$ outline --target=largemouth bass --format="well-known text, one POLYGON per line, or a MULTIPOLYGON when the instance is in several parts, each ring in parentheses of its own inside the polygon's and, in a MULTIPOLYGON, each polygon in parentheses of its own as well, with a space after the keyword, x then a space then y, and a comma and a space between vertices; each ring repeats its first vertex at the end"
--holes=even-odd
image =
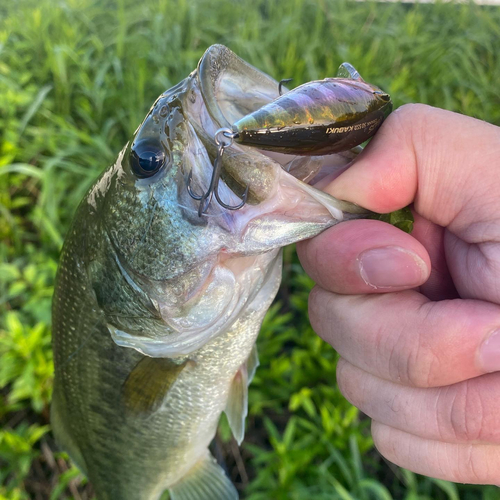
POLYGON ((209 47, 194 73, 159 97, 129 143, 96 182, 79 207, 62 251, 53 304, 53 343, 55 366, 55 382, 51 416, 55 438, 92 482, 99 500, 156 500, 167 489, 174 500, 209 500, 238 499, 237 491, 207 450, 224 410, 237 442, 243 441, 248 386, 258 363, 255 342, 264 316, 277 291, 281 277, 281 247, 315 235, 342 220, 367 215, 363 209, 320 192, 302 181, 322 169, 335 169, 353 159, 352 153, 295 161, 293 156, 262 152, 237 143, 225 150, 219 196, 234 206, 248 185, 248 201, 242 209, 230 212, 214 202, 200 218, 197 203, 186 190, 189 173, 197 191, 204 192, 209 185, 215 153, 214 131, 228 126, 278 97, 278 82, 243 61, 224 46, 209 47))

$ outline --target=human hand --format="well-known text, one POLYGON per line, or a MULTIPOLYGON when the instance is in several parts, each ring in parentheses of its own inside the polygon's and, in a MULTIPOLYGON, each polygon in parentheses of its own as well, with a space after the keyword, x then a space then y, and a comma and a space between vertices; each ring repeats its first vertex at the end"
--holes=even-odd
POLYGON ((341 357, 337 371, 338 384, 346 398, 371 418, 373 439, 380 453, 392 462, 418 473, 457 482, 500 485, 500 128, 465 116, 421 105, 406 105, 390 115, 368 147, 348 170, 323 188, 332 195, 357 203, 376 212, 389 212, 413 203, 416 222, 411 236, 381 221, 360 220, 341 223, 313 239, 298 245, 299 256, 306 270, 317 284, 309 299, 310 319, 315 331, 338 351, 341 357))

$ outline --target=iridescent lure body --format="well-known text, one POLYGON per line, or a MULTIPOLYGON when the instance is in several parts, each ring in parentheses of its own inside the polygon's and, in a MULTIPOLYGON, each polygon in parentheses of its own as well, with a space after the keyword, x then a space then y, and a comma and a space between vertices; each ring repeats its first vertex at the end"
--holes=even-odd
POLYGON ((390 96, 375 86, 365 82, 350 64, 344 63, 339 70, 338 77, 308 82, 284 94, 267 104, 237 121, 233 126, 236 141, 242 144, 256 147, 266 150, 299 155, 321 155, 335 153, 347 150, 359 145, 373 136, 392 109, 390 96))

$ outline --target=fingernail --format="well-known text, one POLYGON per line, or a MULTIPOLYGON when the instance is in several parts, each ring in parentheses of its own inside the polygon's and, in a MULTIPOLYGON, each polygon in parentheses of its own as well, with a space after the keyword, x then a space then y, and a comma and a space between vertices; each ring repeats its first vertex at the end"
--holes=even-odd
POLYGON ((424 261, 416 254, 400 247, 392 246, 366 250, 358 256, 358 263, 360 276, 366 283, 374 288, 409 287, 421 285, 428 275, 428 268, 424 261))
POLYGON ((496 330, 488 337, 484 340, 479 349, 479 360, 481 368, 485 372, 492 372, 500 370, 500 330, 496 330))

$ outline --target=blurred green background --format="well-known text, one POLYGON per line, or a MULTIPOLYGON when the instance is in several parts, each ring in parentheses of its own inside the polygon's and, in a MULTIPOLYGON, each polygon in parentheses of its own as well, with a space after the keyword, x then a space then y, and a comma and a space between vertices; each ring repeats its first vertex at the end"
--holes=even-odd
MULTIPOLYGON (((293 76, 293 84, 334 75, 341 61, 350 61, 367 80, 390 92, 396 107, 408 102, 428 103, 500 124, 500 8, 470 5, 402 5, 323 0, 240 1, 178 0, 3 0, 0 5, 0 499, 94 499, 91 488, 54 443, 48 420, 53 371, 50 344, 50 304, 59 251, 74 210, 95 177, 112 161, 159 94, 189 74, 208 45, 221 43, 278 80, 293 76)), ((302 273, 292 248, 285 250, 284 282, 277 301, 269 313, 259 340, 261 364, 251 388, 246 440, 239 451, 223 421, 213 448, 246 499, 260 499, 499 499, 497 488, 458 485, 420 477, 385 463, 373 448, 368 420, 342 398, 335 384, 336 353, 313 334, 307 320, 307 295, 313 283, 302 273)))

